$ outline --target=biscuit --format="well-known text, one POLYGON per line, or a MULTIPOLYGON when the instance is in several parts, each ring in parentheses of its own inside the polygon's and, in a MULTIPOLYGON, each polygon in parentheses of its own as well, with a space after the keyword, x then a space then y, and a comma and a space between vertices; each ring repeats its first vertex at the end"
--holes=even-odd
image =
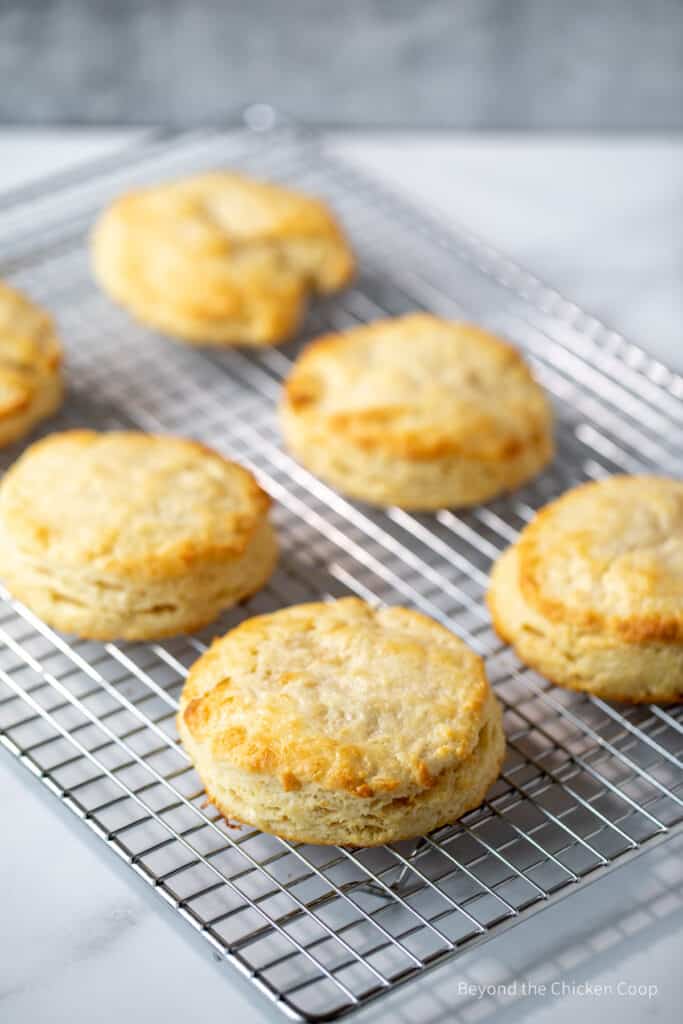
POLYGON ((355 597, 327 603, 304 604, 247 620, 213 644, 191 669, 181 696, 177 725, 183 743, 216 807, 226 816, 290 840, 329 845, 372 846, 421 835, 452 821, 479 805, 499 773, 505 750, 501 708, 489 685, 481 659, 449 631, 421 614, 403 608, 374 609, 355 597))
POLYGON ((259 589, 272 572, 278 551, 268 518, 269 499, 248 471, 198 443, 182 439, 131 432, 96 433, 85 429, 55 434, 32 445, 7 472, 0 485, 0 574, 9 591, 50 625, 65 632, 92 639, 148 639, 196 630, 212 621, 224 609, 259 589))
POLYGON ((683 481, 661 477, 618 476, 576 487, 542 509, 494 565, 488 599, 495 630, 515 649, 521 660, 558 685, 609 699, 637 702, 670 702, 683 700, 683 481))
POLYGON ((19 292, 0 282, 0 446, 4 446, 27 434, 37 423, 52 414, 61 403, 63 395, 61 368, 62 353, 51 318, 19 292))
POLYGON ((281 409, 281 422, 287 446, 306 468, 347 495, 377 505, 393 505, 420 510, 476 504, 517 486, 537 473, 553 455, 551 410, 544 394, 516 349, 473 325, 446 321, 427 314, 413 314, 322 337, 307 347, 298 359, 286 383, 281 409))
POLYGON ((355 267, 348 243, 332 213, 322 201, 289 189, 225 172, 213 172, 132 192, 117 199, 101 216, 93 232, 92 251, 95 276, 106 292, 145 324, 188 342, 211 345, 241 344, 263 345, 281 342, 294 333, 304 313, 311 293, 328 293, 345 286, 355 267))

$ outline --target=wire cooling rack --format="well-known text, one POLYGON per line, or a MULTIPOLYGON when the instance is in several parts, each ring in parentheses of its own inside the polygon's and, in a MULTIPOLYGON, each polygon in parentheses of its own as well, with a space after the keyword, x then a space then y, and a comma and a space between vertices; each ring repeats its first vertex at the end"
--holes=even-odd
POLYGON ((273 496, 283 555, 269 587, 203 634, 152 644, 98 644, 59 636, 3 591, 0 603, 0 738, 11 751, 210 943, 294 1019, 327 1020, 346 1014, 504 929, 674 832, 683 823, 682 709, 621 706, 554 688, 520 664, 492 633, 482 599, 490 564, 542 504, 576 482, 618 471, 661 470, 680 474, 683 460, 683 380, 477 240, 431 221, 327 153, 322 142, 288 126, 266 130, 157 136, 85 172, 17 193, 0 205, 0 273, 55 312, 67 350, 68 400, 49 430, 75 425, 128 426, 189 434, 250 465, 273 496), (462 514, 413 515, 395 508, 377 512, 343 499, 292 461, 281 447, 273 406, 298 344, 260 352, 199 350, 172 343, 136 325, 93 286, 88 272, 87 231, 98 208, 126 187, 220 165, 236 166, 328 196, 346 223, 361 261, 360 278, 346 294, 315 307, 302 336, 420 307, 481 322, 521 345, 556 405, 558 458, 539 479, 513 494, 462 514), (186 670, 211 638, 245 617, 296 602, 351 593, 373 601, 411 605, 442 621, 487 657, 488 672, 505 707, 508 754, 502 776, 481 808, 418 842, 361 850, 294 844, 226 824, 209 805, 177 739, 173 717, 186 670))

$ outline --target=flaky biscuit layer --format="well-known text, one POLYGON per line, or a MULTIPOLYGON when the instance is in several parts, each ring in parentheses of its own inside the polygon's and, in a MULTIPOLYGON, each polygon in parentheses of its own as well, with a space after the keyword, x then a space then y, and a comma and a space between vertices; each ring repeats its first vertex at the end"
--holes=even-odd
POLYGON ((555 683, 610 699, 638 702, 669 702, 683 700, 683 638, 680 627, 683 610, 683 482, 660 477, 614 477, 573 489, 541 511, 494 566, 488 600, 495 628, 501 637, 513 645, 521 659, 555 683))
POLYGON ((277 556, 276 540, 267 518, 269 500, 248 471, 198 443, 177 438, 122 431, 99 433, 84 430, 55 434, 31 446, 7 473, 0 486, 0 543, 2 578, 12 593, 58 629, 97 639, 143 639, 195 629, 213 619, 225 608, 259 588, 271 573, 277 556))

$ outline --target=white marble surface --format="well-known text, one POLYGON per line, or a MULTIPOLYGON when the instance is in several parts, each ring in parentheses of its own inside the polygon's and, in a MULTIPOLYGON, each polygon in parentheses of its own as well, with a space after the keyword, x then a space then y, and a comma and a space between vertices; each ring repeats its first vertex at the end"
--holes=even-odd
MULTIPOLYGON (((683 186, 683 141, 614 139, 608 141, 367 135, 337 138, 334 144, 350 157, 486 237, 652 353, 683 370, 680 227, 683 186)), ((214 963, 208 949, 76 819, 4 752, 0 752, 0 790, 3 795, 3 823, 0 835, 0 1020, 9 1024, 150 1024, 227 1018, 234 1024, 282 1019, 227 966, 214 963)), ((540 1024, 617 1019, 623 1024, 679 1021, 683 990, 679 959, 683 924, 683 842, 675 841, 649 853, 365 1012, 358 1020, 432 1023, 495 1019, 500 1024, 532 1019, 540 1024), (479 997, 461 993, 460 985, 516 982, 519 993, 479 997), (619 983, 656 987, 652 997, 620 994, 619 983), (547 984, 546 995, 519 995, 521 982, 547 984), (614 994, 601 996, 576 986, 613 985, 614 994)), ((22 133, 0 132, 0 189, 18 184, 118 145, 123 135, 22 133)))

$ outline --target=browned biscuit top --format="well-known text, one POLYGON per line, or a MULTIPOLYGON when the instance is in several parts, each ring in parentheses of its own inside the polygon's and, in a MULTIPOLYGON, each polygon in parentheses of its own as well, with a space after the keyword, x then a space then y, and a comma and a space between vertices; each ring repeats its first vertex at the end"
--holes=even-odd
POLYGON ((146 578, 160 578, 182 575, 204 563, 240 556, 266 516, 270 500, 247 470, 198 443, 174 437, 123 431, 100 433, 88 430, 76 430, 52 435, 32 445, 4 476, 0 489, 0 524, 4 535, 24 559, 61 568, 73 567, 99 573, 146 578))
POLYGON ((47 380, 59 372, 62 354, 51 317, 19 292, 0 281, 0 420, 16 416, 28 410, 47 380))
POLYGON ((216 642, 192 668, 181 698, 180 715, 193 740, 214 763, 278 778, 285 790, 295 790, 308 783, 365 797, 386 793, 396 797, 429 789, 442 772, 456 767, 473 752, 484 724, 490 692, 481 659, 448 630, 414 611, 398 608, 374 609, 355 597, 328 603, 305 604, 248 620, 216 642))
POLYGON ((518 542, 519 583, 524 599, 547 619, 603 633, 613 633, 628 643, 683 642, 683 481, 655 476, 617 476, 577 487, 542 509, 524 530, 518 542))
POLYGON ((320 338, 303 351, 287 381, 282 412, 305 422, 310 443, 316 432, 321 438, 340 435, 359 448, 409 460, 433 460, 455 454, 478 460, 497 462, 513 459, 527 448, 536 448, 551 429, 551 411, 543 393, 520 354, 512 346, 472 324, 449 322, 428 314, 412 314, 320 338))

